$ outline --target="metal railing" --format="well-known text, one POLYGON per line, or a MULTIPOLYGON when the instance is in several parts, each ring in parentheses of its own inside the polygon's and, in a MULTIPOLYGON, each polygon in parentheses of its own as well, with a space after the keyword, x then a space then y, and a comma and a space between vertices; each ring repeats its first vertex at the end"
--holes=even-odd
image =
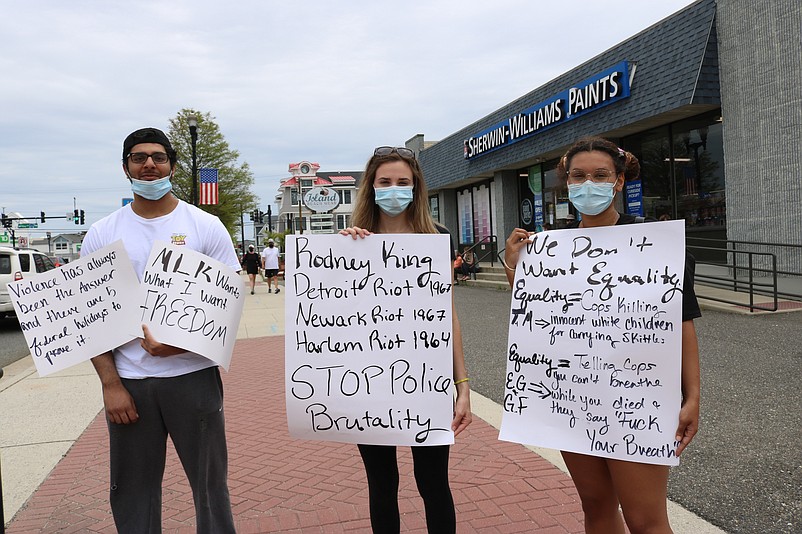
POLYGON ((494 267, 495 259, 495 250, 497 247, 497 236, 493 235, 489 235, 475 243, 466 251, 460 252, 460 256, 468 252, 473 253, 474 259, 474 267, 477 271, 480 263, 487 258, 490 257, 490 265, 494 267), (478 246, 483 252, 481 256, 476 253, 475 250, 478 246), (490 245, 489 250, 485 250, 489 244, 490 245))
POLYGON ((794 249, 802 249, 802 245, 689 237, 687 247, 691 252, 703 257, 722 253, 725 261, 708 261, 697 259, 697 266, 711 266, 706 269, 697 269, 695 280, 698 284, 748 295, 748 304, 739 299, 708 295, 697 295, 697 297, 724 303, 747 306, 752 311, 778 311, 780 299, 802 300, 802 273, 779 269, 776 252, 745 250, 745 248, 794 249), (771 297, 771 302, 756 303, 754 299, 757 295, 771 297), (700 242, 707 245, 695 245, 690 242, 700 242))

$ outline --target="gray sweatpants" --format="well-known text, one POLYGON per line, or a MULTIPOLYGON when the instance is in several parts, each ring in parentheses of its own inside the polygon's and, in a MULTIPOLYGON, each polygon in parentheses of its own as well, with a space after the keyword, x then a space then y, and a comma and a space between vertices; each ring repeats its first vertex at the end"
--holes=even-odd
POLYGON ((170 435, 193 492, 198 533, 235 533, 227 483, 227 452, 223 406, 223 390, 218 367, 211 367, 191 374, 169 378, 123 379, 123 384, 133 397, 139 417, 136 423, 126 425, 109 423, 111 480, 110 503, 118 533, 161 533, 162 482, 166 459, 166 438, 170 435))

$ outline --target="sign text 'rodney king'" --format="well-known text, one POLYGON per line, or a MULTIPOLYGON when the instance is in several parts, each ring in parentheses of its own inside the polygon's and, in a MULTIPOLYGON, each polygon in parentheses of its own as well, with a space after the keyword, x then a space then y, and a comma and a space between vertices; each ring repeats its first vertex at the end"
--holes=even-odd
POLYGON ((371 444, 400 445, 433 445, 453 443, 452 421, 452 269, 449 250, 451 241, 447 235, 375 235, 356 240, 338 235, 288 236, 286 259, 286 305, 285 368, 287 416, 290 433, 297 438, 371 444))
POLYGON ((561 230, 536 234, 521 252, 512 289, 503 421, 499 439, 591 455, 655 464, 677 465, 675 436, 681 400, 681 362, 682 294, 685 260, 683 220, 586 229, 561 230))

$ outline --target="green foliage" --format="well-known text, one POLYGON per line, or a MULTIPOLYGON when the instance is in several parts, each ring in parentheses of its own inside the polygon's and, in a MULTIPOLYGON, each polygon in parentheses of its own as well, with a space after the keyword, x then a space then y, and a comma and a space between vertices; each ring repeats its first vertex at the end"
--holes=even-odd
POLYGON ((254 181, 252 173, 247 163, 238 164, 239 152, 230 148, 211 114, 184 108, 171 120, 167 134, 178 156, 173 182, 173 194, 191 204, 192 198, 192 148, 190 132, 187 118, 193 114, 197 119, 197 131, 196 154, 197 168, 218 168, 219 203, 215 205, 203 205, 198 207, 217 216, 233 236, 240 223, 240 212, 246 212, 256 207, 258 200, 251 190, 254 181))
POLYGON ((266 233, 266 237, 264 239, 264 245, 266 247, 268 239, 273 239, 275 244, 280 248, 280 250, 284 251, 284 245, 287 235, 294 233, 290 230, 286 230, 282 232, 272 232, 266 233))

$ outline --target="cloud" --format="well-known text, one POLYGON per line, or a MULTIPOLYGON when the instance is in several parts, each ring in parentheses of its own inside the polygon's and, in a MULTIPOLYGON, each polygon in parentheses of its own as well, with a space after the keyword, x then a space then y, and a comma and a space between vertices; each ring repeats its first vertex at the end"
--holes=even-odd
POLYGON ((0 206, 26 214, 71 212, 74 197, 90 223, 115 210, 130 190, 120 168, 121 142, 129 132, 146 124, 164 128, 182 107, 212 113, 226 139, 254 171, 255 191, 265 205, 272 200, 289 164, 306 158, 321 163, 321 171, 360 170, 374 146, 400 144, 417 133, 438 140, 473 122, 689 4, 688 0, 634 3, 623 0, 588 2, 577 0, 549 3, 520 0, 437 0, 400 3, 311 0, 288 2, 247 0, 224 3, 210 0, 124 3, 78 0, 68 3, 13 2, 0 21, 0 65, 8 82, 1 85, 0 206))

